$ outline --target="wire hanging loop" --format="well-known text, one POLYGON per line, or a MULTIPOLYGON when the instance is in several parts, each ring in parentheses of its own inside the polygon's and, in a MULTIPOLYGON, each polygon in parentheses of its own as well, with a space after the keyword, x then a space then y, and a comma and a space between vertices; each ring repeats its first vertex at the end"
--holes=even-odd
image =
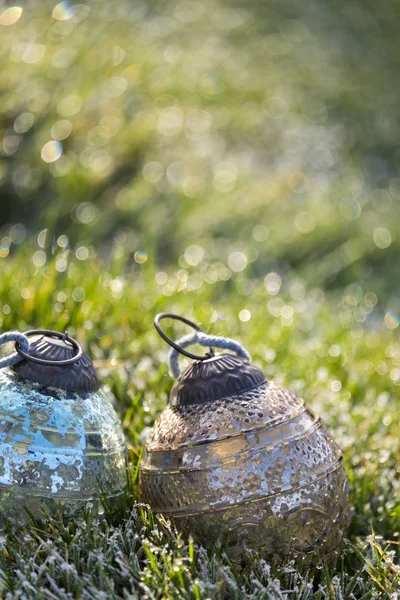
MULTIPOLYGON (((0 335, 0 346, 6 344, 10 342, 15 342, 17 348, 17 343, 21 349, 22 348, 24 352, 28 352, 30 347, 30 343, 26 335, 18 331, 10 331, 0 335)), ((0 368, 4 368, 9 367, 23 360, 22 356, 17 352, 15 352, 7 356, 0 358, 0 368)))
POLYGON ((160 313, 155 317, 154 324, 155 327, 160 336, 174 349, 181 354, 185 356, 194 360, 205 360, 215 355, 211 347, 210 346, 209 352, 204 355, 197 355, 190 352, 186 351, 184 346, 172 340, 162 329, 160 325, 160 321, 167 318, 180 321, 193 328, 195 331, 206 335, 204 331, 196 324, 188 319, 172 313, 160 313))
POLYGON ((83 351, 80 345, 76 340, 69 336, 68 332, 62 333, 56 331, 39 329, 29 331, 24 334, 27 337, 43 335, 49 337, 62 340, 66 343, 68 343, 75 352, 75 355, 68 359, 60 360, 48 360, 28 354, 29 347, 26 351, 20 344, 18 340, 16 343, 16 348, 17 352, 22 358, 35 363, 48 366, 59 366, 70 365, 78 361, 82 357, 83 351))
POLYGON ((170 313, 162 313, 156 317, 154 324, 158 332, 164 340, 172 346, 168 359, 169 369, 173 376, 177 379, 180 375, 179 360, 179 353, 195 360, 206 360, 214 356, 213 347, 225 350, 231 350, 246 360, 250 360, 250 355, 240 343, 233 339, 208 334, 195 324, 187 319, 170 313), (168 337, 160 328, 159 321, 164 318, 170 318, 182 321, 195 329, 194 333, 185 336, 179 339, 175 342, 168 337), (193 344, 198 344, 202 346, 210 347, 210 352, 202 356, 191 353, 184 349, 193 344))

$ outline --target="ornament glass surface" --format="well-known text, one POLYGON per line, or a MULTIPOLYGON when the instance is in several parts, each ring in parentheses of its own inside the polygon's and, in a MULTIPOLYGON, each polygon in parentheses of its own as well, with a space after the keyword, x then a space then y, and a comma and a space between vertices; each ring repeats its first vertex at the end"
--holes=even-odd
POLYGON ((12 367, 0 368, 0 528, 8 521, 19 526, 30 519, 25 508, 35 516, 42 517, 44 513, 62 510, 63 515, 72 518, 79 518, 85 509, 98 510, 101 493, 109 499, 120 497, 126 487, 126 451, 124 437, 116 414, 111 404, 99 386, 95 370, 89 357, 83 353, 78 360, 72 361, 77 352, 69 337, 47 332, 34 337, 29 349, 29 356, 52 364, 38 364, 28 357, 12 367))
MULTIPOLYGON (((228 542, 233 552, 241 554, 245 543, 261 545, 265 554, 282 557, 315 552, 328 559, 340 543, 349 520, 348 480, 343 466, 341 452, 320 420, 308 409, 303 400, 285 388, 266 380, 262 372, 245 358, 226 353, 193 362, 179 377, 171 393, 169 405, 158 418, 148 438, 140 472, 140 500, 149 504, 154 511, 171 518, 180 530, 193 533, 200 542, 228 542)), ((198 343, 209 345, 209 337, 196 334, 198 343)))

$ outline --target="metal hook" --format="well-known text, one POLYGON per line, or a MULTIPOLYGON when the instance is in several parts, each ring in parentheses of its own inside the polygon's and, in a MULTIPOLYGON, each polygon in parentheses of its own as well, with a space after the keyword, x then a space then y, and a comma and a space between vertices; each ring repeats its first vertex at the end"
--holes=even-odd
POLYGON ((25 336, 29 337, 37 335, 45 335, 53 338, 60 339, 65 342, 68 342, 76 352, 75 356, 64 360, 48 360, 33 356, 21 349, 18 340, 15 345, 16 350, 24 359, 38 364, 52 366, 60 366, 73 364, 81 358, 83 353, 82 349, 79 343, 68 335, 68 332, 62 333, 50 330, 32 330, 24 333, 25 336))
POLYGON ((180 321, 191 327, 195 330, 201 333, 206 333, 198 325, 186 318, 172 313, 161 313, 156 316, 154 321, 154 325, 156 329, 159 334, 167 343, 181 354, 189 358, 202 361, 210 358, 214 356, 214 351, 210 346, 209 352, 204 355, 197 355, 189 352, 180 346, 170 338, 165 333, 161 328, 160 323, 161 320, 167 318, 180 321))

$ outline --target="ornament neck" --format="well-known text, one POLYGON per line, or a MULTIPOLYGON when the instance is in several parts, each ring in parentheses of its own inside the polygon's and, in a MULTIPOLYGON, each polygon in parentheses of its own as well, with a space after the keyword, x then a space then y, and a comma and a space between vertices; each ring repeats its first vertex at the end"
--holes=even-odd
MULTIPOLYGON (((196 344, 206 347, 218 348, 224 350, 230 350, 236 353, 240 357, 250 362, 250 355, 238 341, 229 338, 210 335, 203 332, 195 332, 177 340, 177 345, 183 348, 196 344)), ((179 366, 179 351, 172 347, 168 359, 169 369, 174 378, 177 380, 181 373, 179 366)), ((213 357, 206 355, 203 359, 204 361, 213 357)))

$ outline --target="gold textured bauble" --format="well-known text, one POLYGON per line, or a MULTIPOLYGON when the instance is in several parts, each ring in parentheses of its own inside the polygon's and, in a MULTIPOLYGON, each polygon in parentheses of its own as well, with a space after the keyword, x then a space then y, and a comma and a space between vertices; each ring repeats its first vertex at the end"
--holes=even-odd
POLYGON ((239 356, 223 354, 205 360, 192 363, 179 377, 172 391, 169 405, 159 416, 148 438, 140 470, 139 492, 141 501, 149 504, 153 511, 172 519, 178 529, 194 535, 195 539, 207 545, 218 541, 228 545, 236 553, 253 544, 261 545, 265 555, 284 557, 310 553, 329 558, 340 544, 349 520, 349 489, 341 452, 322 423, 307 407, 303 399, 281 386, 266 380, 261 370, 239 356))

